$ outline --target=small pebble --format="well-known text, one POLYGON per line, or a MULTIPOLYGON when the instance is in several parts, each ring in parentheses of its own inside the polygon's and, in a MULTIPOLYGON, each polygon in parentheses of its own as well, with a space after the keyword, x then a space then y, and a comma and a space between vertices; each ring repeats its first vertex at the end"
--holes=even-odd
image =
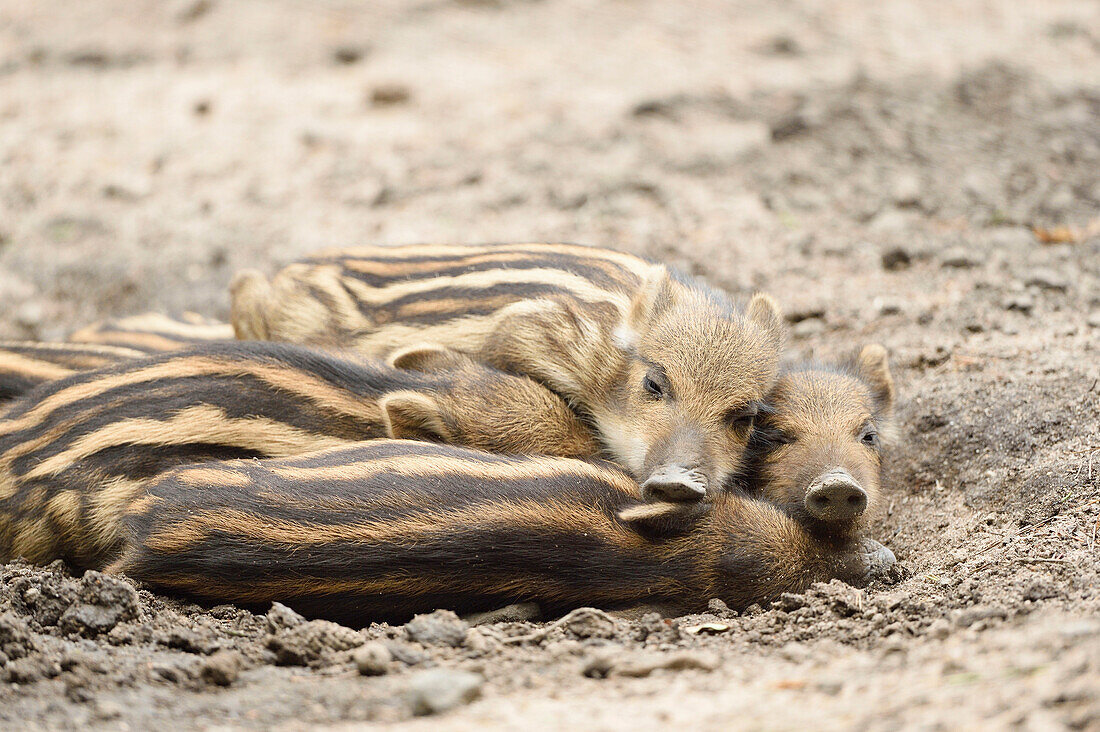
POLYGON ((281 629, 290 628, 303 624, 305 622, 305 618, 290 608, 278 602, 273 602, 271 608, 267 614, 266 618, 268 631, 273 633, 281 629))
POLYGON ((472 702, 480 696, 485 680, 481 675, 463 671, 441 668, 424 671, 413 677, 409 689, 409 700, 414 714, 421 716, 441 713, 472 702))
POLYGON ((458 647, 463 644, 470 626, 451 610, 438 610, 429 614, 417 615, 405 625, 405 631, 409 640, 428 646, 445 646, 458 647))
POLYGON ((905 269, 910 266, 912 259, 908 251, 900 247, 896 247, 887 250, 882 254, 881 259, 883 268, 889 271, 896 271, 905 269))
POLYGON ((1041 289, 1060 292, 1064 292, 1068 290, 1069 286, 1069 282, 1067 278, 1052 270, 1044 269, 1040 269, 1029 273, 1025 281, 1025 285, 1037 287, 1041 289))
POLYGON ((891 193, 894 204, 900 207, 912 207, 919 206, 922 187, 920 179, 918 176, 912 173, 905 173, 900 175, 894 180, 891 193))
POLYGON ((377 642, 368 642, 354 651, 353 658, 354 662, 360 674, 366 676, 374 676, 386 674, 393 657, 390 651, 384 644, 377 642))
POLYGON ((1017 293, 1006 297, 1002 303, 1003 308, 1010 311, 1017 311, 1026 314, 1030 314, 1034 308, 1035 304, 1035 298, 1031 295, 1027 293, 1017 293))
POLYGON ((941 266, 945 268, 968 269, 976 267, 981 264, 981 259, 976 256, 962 247, 951 247, 944 251, 940 258, 941 266))
POLYGON ((370 94, 370 101, 373 106, 378 107, 395 106, 407 103, 411 98, 411 93, 409 89, 403 85, 393 84, 388 84, 375 87, 370 94))
POLYGON ((238 677, 241 669, 242 659, 238 651, 222 650, 216 652, 202 662, 200 673, 201 678, 209 684, 220 686, 230 686, 238 677))

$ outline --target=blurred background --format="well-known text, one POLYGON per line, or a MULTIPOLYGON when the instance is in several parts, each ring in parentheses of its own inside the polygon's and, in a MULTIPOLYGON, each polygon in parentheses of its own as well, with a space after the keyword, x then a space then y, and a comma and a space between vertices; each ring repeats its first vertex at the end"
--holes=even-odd
MULTIPOLYGON (((1026 267, 1035 247, 1029 226, 1087 226, 1100 209, 1100 5, 1090 0, 793 1, 523 0, 81 0, 0 0, 0 336, 55 338, 96 317, 156 309, 227 315, 226 282, 243 265, 269 269, 322 246, 432 241, 563 240, 610 246, 669 260, 734 291, 767 287, 799 313, 858 318, 897 286, 879 277, 881 255, 917 262, 944 247, 962 247, 961 261, 1005 255, 1026 267)), ((906 297, 916 315, 938 305, 926 286, 906 297)))
MULTIPOLYGON (((613 247, 671 262, 739 296, 761 288, 778 297, 792 326, 791 356, 836 356, 873 340, 887 345, 899 387, 901 444, 888 454, 888 509, 874 530, 912 576, 867 596, 837 585, 766 612, 722 619, 733 630, 705 641, 726 659, 722 672, 629 682, 583 678, 574 651, 523 650, 487 656, 488 699, 463 718, 467 729, 554 719, 560 728, 643 728, 657 717, 701 729, 727 729, 731 717, 765 728, 819 725, 827 713, 865 729, 982 727, 1048 729, 1100 726, 1100 346, 1100 3, 1092 0, 132 0, 0 0, 0 338, 60 338, 98 318, 156 310, 228 317, 228 279, 241 267, 274 268, 321 247, 377 243, 561 240, 613 247)), ((368 718, 356 679, 320 676, 246 686, 241 695, 255 720, 306 724, 368 718)), ((171 686, 157 704, 192 719, 238 719, 237 697, 185 693, 171 686)), ((22 703, 62 725, 77 717, 42 683, 22 703)), ((702 639, 663 625, 673 647, 695 647, 702 639)))

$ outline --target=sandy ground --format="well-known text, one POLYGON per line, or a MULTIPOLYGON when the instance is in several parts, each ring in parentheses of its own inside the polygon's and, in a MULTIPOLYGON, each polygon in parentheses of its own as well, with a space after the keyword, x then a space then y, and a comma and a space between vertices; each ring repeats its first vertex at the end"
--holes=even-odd
POLYGON ((667 260, 739 295, 764 288, 782 301, 793 325, 792 355, 828 357, 876 340, 890 348, 899 385, 901 444, 890 456, 890 505, 875 534, 895 551, 907 577, 863 592, 834 583, 757 612, 629 622, 582 617, 526 644, 505 642, 535 626, 504 622, 468 629, 443 616, 409 627, 351 630, 227 607, 201 608, 135 590, 129 583, 13 564, 0 567, 0 725, 8 728, 353 727, 367 720, 397 728, 699 729, 1100 728, 1100 5, 1084 0, 956 0, 952 2, 544 0, 192 0, 188 2, 0 0, 0 337, 56 339, 97 318, 155 309, 227 316, 226 283, 238 267, 273 268, 320 246, 379 242, 565 240, 610 246, 667 260), (359 675, 363 642, 391 659, 380 676, 359 675), (446 717, 412 717, 454 703, 446 717))

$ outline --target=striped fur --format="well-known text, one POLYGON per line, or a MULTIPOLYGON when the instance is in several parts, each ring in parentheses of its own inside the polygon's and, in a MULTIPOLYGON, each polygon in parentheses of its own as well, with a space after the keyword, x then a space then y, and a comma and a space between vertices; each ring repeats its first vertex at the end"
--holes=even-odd
POLYGON ((42 384, 64 378, 79 372, 98 369, 144 356, 141 351, 123 347, 93 344, 47 343, 24 341, 0 342, 0 402, 8 401, 42 384))
POLYGON ((214 342, 234 340, 233 326, 192 313, 185 313, 177 317, 152 312, 131 316, 98 322, 74 332, 69 338, 70 343, 81 343, 120 347, 151 354, 184 349, 214 342))
POLYGON ((10 404, 0 416, 0 558, 22 556, 38 562, 61 556, 78 567, 96 566, 119 548, 119 511, 142 492, 149 478, 178 465, 215 460, 288 456, 379 437, 411 437, 463 444, 499 452, 592 456, 598 448, 590 432, 560 399, 532 381, 483 367, 462 356, 435 348, 415 348, 397 356, 411 371, 285 344, 231 342, 131 361, 104 370, 78 374, 44 385, 10 404))
POLYGON ((612 608, 648 603, 695 611, 716 596, 739 608, 837 576, 856 583, 870 570, 864 544, 832 545, 810 536, 800 525, 769 504, 734 494, 717 496, 710 510, 676 522, 682 506, 643 504, 636 481, 609 464, 545 457, 509 457, 449 446, 403 441, 375 441, 282 460, 238 461, 180 468, 151 483, 147 497, 133 503, 125 516, 131 539, 122 557, 112 567, 163 591, 187 594, 208 601, 262 605, 278 599, 310 615, 361 625, 374 621, 403 621, 414 613, 445 607, 468 613, 520 601, 535 601, 551 612, 587 604, 612 608))
POLYGON ((232 285, 234 329, 238 337, 348 347, 370 355, 386 354, 412 342, 431 341, 465 352, 497 368, 531 377, 561 395, 592 422, 609 455, 642 481, 672 472, 685 487, 713 492, 741 469, 753 415, 775 378, 784 328, 775 302, 759 295, 742 311, 722 295, 656 264, 614 251, 561 244, 517 244, 474 247, 419 246, 328 251, 283 269, 270 281, 256 272, 240 273, 232 285))

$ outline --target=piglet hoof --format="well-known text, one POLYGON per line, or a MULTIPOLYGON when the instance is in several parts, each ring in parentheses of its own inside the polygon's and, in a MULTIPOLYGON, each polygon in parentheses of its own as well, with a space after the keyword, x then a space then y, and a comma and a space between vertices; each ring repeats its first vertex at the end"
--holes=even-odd
POLYGON ((843 564, 840 578, 854 586, 863 587, 874 581, 887 579, 893 576, 896 558, 891 550, 873 539, 866 538, 859 541, 854 548, 853 552, 846 557, 843 564))

